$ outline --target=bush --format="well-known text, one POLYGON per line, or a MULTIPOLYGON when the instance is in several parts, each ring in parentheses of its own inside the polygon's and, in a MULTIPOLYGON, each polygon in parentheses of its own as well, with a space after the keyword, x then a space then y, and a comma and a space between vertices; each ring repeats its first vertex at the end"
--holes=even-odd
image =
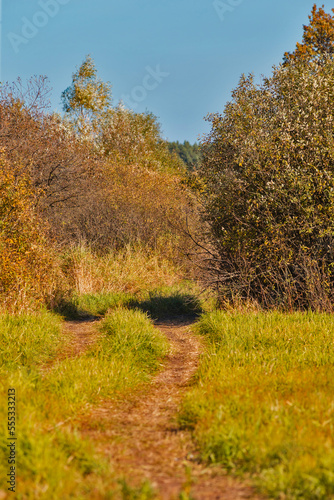
POLYGON ((3 153, 0 153, 0 305, 13 310, 19 310, 23 307, 28 308, 34 308, 43 301, 53 300, 59 277, 59 270, 53 253, 50 249, 45 237, 45 226, 37 216, 32 203, 32 187, 29 180, 23 176, 16 179, 11 165, 5 158, 3 153))
MULTIPOLYGON (((167 143, 162 139, 158 122, 152 114, 137 114, 120 107, 103 109, 94 124, 100 128, 88 136, 75 125, 75 121, 62 120, 58 115, 46 113, 48 92, 47 80, 43 77, 30 79, 25 86, 20 80, 13 84, 0 86, 0 269, 0 301, 12 309, 28 308, 44 302, 66 309, 69 303, 68 288, 72 286, 82 293, 104 292, 104 286, 96 288, 87 282, 95 280, 95 255, 110 257, 111 252, 119 251, 125 254, 128 247, 140 248, 140 262, 143 253, 150 254, 154 260, 162 260, 164 268, 168 260, 184 264, 183 254, 188 242, 179 229, 185 226, 185 213, 192 213, 192 201, 184 184, 180 159, 168 152, 167 143), (64 262, 63 273, 59 262, 61 250, 88 246, 94 253, 88 276, 73 276, 79 266, 64 262)), ((136 269, 134 273, 141 277, 146 274, 136 269)), ((159 271, 154 270, 151 276, 154 280, 159 271)))
POLYGON ((275 306, 326 309, 332 309, 334 286, 333 266, 334 208, 334 144, 333 140, 334 102, 334 62, 328 57, 322 65, 315 61, 297 61, 274 68, 272 76, 256 86, 253 76, 243 76, 223 114, 210 115, 212 130, 203 143, 204 159, 198 176, 204 209, 203 217, 208 226, 208 235, 211 246, 206 270, 208 281, 217 287, 223 300, 252 299, 267 307, 275 306))
POLYGON ((95 250, 104 252, 111 249, 121 249, 130 244, 141 243, 151 249, 156 249, 161 238, 173 240, 173 244, 178 247, 186 246, 184 236, 175 226, 185 226, 185 213, 191 213, 191 203, 190 198, 179 177, 166 172, 157 172, 133 165, 123 165, 107 160, 104 165, 102 174, 99 180, 93 178, 91 188, 87 189, 86 196, 79 205, 68 213, 68 217, 63 222, 61 230, 65 242, 84 242, 88 244, 95 250))
POLYGON ((85 181, 90 171, 96 172, 95 158, 92 151, 87 143, 78 140, 68 126, 56 115, 47 113, 48 84, 45 77, 33 78, 24 86, 20 80, 11 85, 4 85, 0 87, 0 144, 5 151, 16 179, 23 177, 30 179, 33 190, 34 205, 50 220, 59 211, 59 207, 73 207, 76 201, 85 191, 85 181))
POLYGON ((136 113, 130 110, 125 109, 122 105, 119 105, 110 110, 101 126, 101 132, 99 143, 104 155, 111 158, 116 159, 118 163, 124 165, 139 166, 146 169, 158 171, 180 172, 185 171, 184 165, 180 158, 169 149, 168 144, 161 136, 161 128, 155 116, 151 113, 136 113))

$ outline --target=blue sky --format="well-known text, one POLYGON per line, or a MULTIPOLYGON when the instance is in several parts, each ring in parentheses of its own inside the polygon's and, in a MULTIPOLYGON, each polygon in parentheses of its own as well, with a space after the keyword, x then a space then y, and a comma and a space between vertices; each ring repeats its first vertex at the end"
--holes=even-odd
MULTIPOLYGON (((52 108, 61 112, 60 94, 71 82, 71 75, 89 53, 94 58, 100 78, 112 84, 114 104, 122 99, 139 112, 150 110, 159 118, 164 136, 170 140, 189 141, 194 142, 200 135, 210 130, 203 118, 210 112, 222 111, 241 74, 252 72, 259 78, 261 74, 269 75, 273 64, 279 64, 285 50, 293 50, 297 41, 302 41, 302 24, 306 24, 314 1, 302 0, 143 0, 0 0, 2 4, 1 67, 1 81, 13 81, 19 76, 24 79, 36 74, 48 75, 52 86, 52 108)), ((326 12, 334 7, 334 0, 325 2, 326 12)))

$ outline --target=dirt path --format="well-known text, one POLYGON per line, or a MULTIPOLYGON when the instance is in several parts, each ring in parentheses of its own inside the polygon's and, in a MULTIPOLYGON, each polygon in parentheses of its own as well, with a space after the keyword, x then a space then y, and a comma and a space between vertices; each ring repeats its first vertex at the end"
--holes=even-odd
POLYGON ((56 361, 62 361, 65 359, 78 356, 84 353, 96 340, 98 336, 98 332, 94 326, 98 319, 94 317, 87 317, 81 320, 71 321, 66 321, 63 325, 63 334, 66 340, 66 346, 62 347, 56 358, 49 361, 39 368, 45 376, 53 367, 56 361))
MULTIPOLYGON (((219 468, 206 468, 196 461, 196 451, 189 432, 181 431, 178 427, 175 419, 181 400, 187 389, 196 370, 201 347, 197 338, 189 332, 190 319, 181 318, 156 325, 167 337, 173 347, 163 370, 153 381, 148 391, 135 397, 132 401, 127 401, 117 405, 109 403, 94 409, 82 425, 82 432, 94 441, 97 449, 106 456, 110 463, 111 470, 115 471, 119 476, 124 476, 132 486, 139 486, 145 480, 149 480, 162 500, 178 499, 181 492, 191 493, 191 499, 202 500, 224 499, 228 500, 251 499, 259 499, 250 487, 223 475, 219 468)), ((80 330, 80 339, 84 339, 85 331, 80 330)))
POLYGON ((63 331, 64 335, 68 336, 68 342, 66 347, 61 354, 60 359, 64 359, 70 357, 74 357, 84 353, 96 340, 98 336, 98 333, 94 325, 98 322, 98 318, 93 317, 89 317, 82 320, 71 321, 67 321, 64 325, 63 331))

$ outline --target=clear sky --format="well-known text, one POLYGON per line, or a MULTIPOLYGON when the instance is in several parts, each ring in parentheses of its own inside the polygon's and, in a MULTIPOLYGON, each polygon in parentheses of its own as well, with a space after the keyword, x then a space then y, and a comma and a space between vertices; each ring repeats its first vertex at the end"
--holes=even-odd
MULTIPOLYGON (((149 110, 159 117, 164 137, 174 140, 193 142, 210 128, 203 118, 210 112, 222 111, 241 74, 252 72, 258 77, 270 74, 272 65, 281 62, 284 51, 293 50, 297 41, 301 41, 303 24, 307 24, 314 0, 78 0, 0 0, 2 10, 1 51, 2 55, 1 74, 2 81, 13 81, 19 76, 24 79, 36 74, 48 75, 53 89, 52 108, 61 112, 60 94, 71 82, 71 75, 89 53, 94 58, 100 78, 112 84, 114 105, 121 99, 138 112, 149 110)), ((334 0, 324 2, 326 12, 334 7, 334 0)))

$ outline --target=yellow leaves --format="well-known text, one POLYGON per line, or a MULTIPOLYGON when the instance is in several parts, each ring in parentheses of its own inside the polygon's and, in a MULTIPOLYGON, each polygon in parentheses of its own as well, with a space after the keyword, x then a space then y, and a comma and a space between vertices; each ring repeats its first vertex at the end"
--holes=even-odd
POLYGON ((310 24, 304 27, 303 39, 302 43, 297 42, 295 51, 292 53, 285 52, 284 56, 286 61, 294 62, 303 61, 308 62, 313 60, 322 61, 328 56, 332 57, 334 46, 334 16, 328 13, 327 14, 321 6, 317 10, 317 6, 314 4, 311 15, 309 16, 310 24))
POLYGON ((22 288, 27 296, 28 292, 43 299, 48 282, 52 277, 52 260, 43 234, 44 229, 35 214, 32 204, 33 194, 28 180, 23 177, 15 180, 11 166, 7 160, 1 154, 0 159, 0 291, 6 295, 6 302, 10 301, 10 297, 20 295, 22 288))

